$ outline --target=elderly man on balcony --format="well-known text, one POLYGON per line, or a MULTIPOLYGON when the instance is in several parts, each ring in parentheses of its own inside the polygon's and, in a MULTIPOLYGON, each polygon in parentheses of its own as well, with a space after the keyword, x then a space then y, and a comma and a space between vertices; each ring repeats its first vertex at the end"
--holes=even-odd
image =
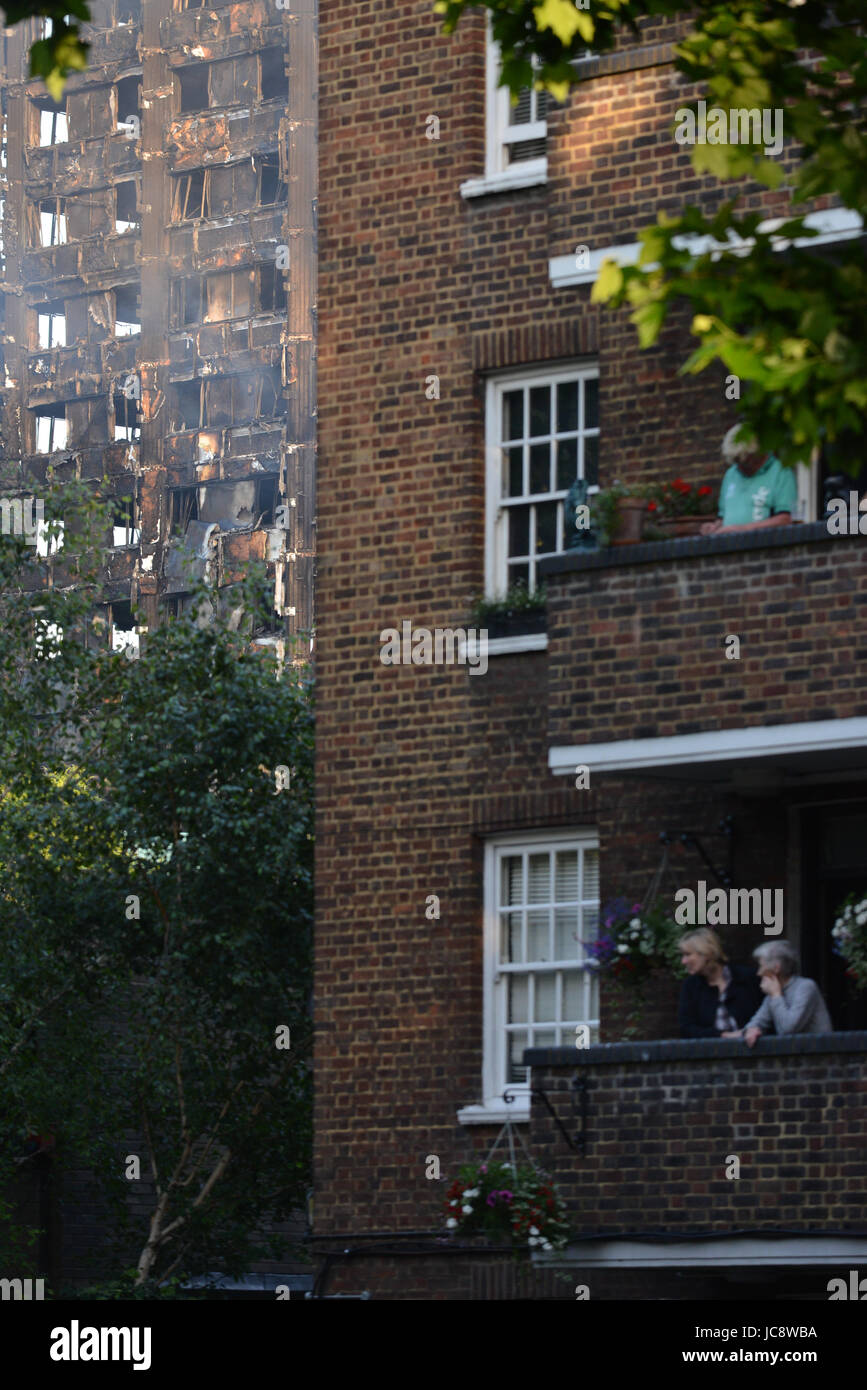
POLYGON ((722 443, 722 454, 729 466, 723 478, 719 503, 719 520, 702 526, 702 535, 761 529, 792 523, 792 514, 797 504, 797 487, 793 468, 785 468, 776 456, 761 449, 754 438, 743 440, 735 439, 742 427, 736 424, 726 434, 722 443))
POLYGON ((742 1035, 751 1048, 762 1033, 773 1031, 779 1035, 832 1033, 833 1027, 827 1008, 816 983, 797 974, 798 960, 794 949, 787 941, 774 941, 761 944, 753 953, 758 962, 759 985, 766 997, 759 1009, 744 1027, 742 1035))

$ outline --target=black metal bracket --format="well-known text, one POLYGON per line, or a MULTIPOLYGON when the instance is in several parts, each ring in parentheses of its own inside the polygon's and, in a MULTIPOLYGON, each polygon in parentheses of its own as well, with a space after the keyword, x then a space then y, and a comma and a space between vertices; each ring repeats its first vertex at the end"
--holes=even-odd
POLYGON ((677 838, 685 846, 696 849, 709 870, 723 887, 729 888, 733 881, 733 850, 734 846, 733 827, 733 817, 727 814, 719 823, 717 833, 726 837, 728 842, 726 867, 722 869, 717 868, 705 848, 697 832, 685 830, 675 837, 667 831, 662 831, 659 838, 662 844, 668 846, 677 838))
MULTIPOLYGON (((580 1105, 581 1125, 575 1136, 575 1141, 571 1138, 553 1107, 545 1090, 539 1086, 531 1087, 529 1092, 531 1100, 537 1097, 541 1099, 571 1151, 584 1155, 586 1151, 586 1132, 587 1080, 577 1072, 571 1084, 571 1089, 580 1095, 580 1105)), ((510 1095, 508 1089, 503 1094, 504 1103, 509 1104, 514 1103, 515 1095, 510 1095)), ((578 1100, 573 1098, 572 1111, 573 1119, 578 1108, 578 1100)))

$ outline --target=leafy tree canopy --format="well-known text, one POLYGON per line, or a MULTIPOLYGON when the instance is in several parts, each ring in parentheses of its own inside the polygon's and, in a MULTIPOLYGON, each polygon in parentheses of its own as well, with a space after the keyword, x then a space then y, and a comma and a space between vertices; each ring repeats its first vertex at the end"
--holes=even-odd
POLYGON ((789 210, 773 232, 758 232, 760 217, 739 213, 737 196, 709 212, 692 206, 641 231, 642 253, 637 267, 605 263, 592 297, 613 307, 629 305, 643 347, 654 344, 674 304, 689 304, 697 344, 681 370, 697 373, 716 360, 745 383, 741 412, 762 443, 792 464, 825 440, 854 444, 867 426, 867 273, 861 241, 852 240, 827 248, 809 246, 815 233, 802 223, 813 200, 824 196, 864 217, 867 212, 867 37, 862 0, 747 0, 599 0, 585 9, 565 0, 437 0, 445 32, 452 32, 467 9, 486 9, 502 53, 502 83, 514 94, 532 83, 562 100, 582 76, 578 60, 588 51, 604 54, 650 19, 683 20, 683 36, 674 49, 675 67, 709 105, 725 110, 782 109, 786 143, 800 158, 793 170, 767 156, 762 145, 696 143, 690 148, 693 169, 724 181, 749 179, 785 195, 789 210))

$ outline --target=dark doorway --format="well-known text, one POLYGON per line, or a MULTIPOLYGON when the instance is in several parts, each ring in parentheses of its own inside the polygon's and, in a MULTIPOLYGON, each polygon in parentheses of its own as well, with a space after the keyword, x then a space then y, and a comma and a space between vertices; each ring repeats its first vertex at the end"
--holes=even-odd
POLYGON ((846 976, 846 962, 832 951, 831 929, 841 903, 851 891, 867 895, 867 805, 866 801, 835 806, 825 806, 805 811, 802 818, 802 968, 805 975, 817 981, 828 1004, 835 1030, 867 1029, 867 990, 856 991, 854 982, 846 976))

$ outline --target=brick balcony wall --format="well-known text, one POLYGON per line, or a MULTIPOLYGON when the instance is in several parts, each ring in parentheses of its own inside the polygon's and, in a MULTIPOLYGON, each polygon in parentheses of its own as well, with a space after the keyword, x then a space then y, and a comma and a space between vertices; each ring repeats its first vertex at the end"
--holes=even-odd
POLYGON ((742 1042, 685 1041, 528 1051, 534 1086, 544 1089, 570 1136, 580 1127, 570 1082, 576 1074, 587 1084, 586 1153, 572 1153, 542 1103, 533 1104, 529 1150, 561 1187, 575 1236, 742 1231, 755 1237, 762 1231, 867 1233, 867 1033, 838 1033, 823 1037, 767 1038, 751 1052, 742 1042), (740 1178, 726 1179, 728 1157, 740 1158, 740 1178))
POLYGON ((545 566, 548 591, 550 738, 552 744, 663 737, 716 729, 852 717, 867 714, 867 696, 857 671, 867 652, 862 618, 867 590, 867 554, 861 536, 829 536, 820 522, 812 525, 675 543, 604 551, 583 559, 557 558, 545 566), (725 658, 725 639, 730 633, 740 638, 740 660, 725 658))

